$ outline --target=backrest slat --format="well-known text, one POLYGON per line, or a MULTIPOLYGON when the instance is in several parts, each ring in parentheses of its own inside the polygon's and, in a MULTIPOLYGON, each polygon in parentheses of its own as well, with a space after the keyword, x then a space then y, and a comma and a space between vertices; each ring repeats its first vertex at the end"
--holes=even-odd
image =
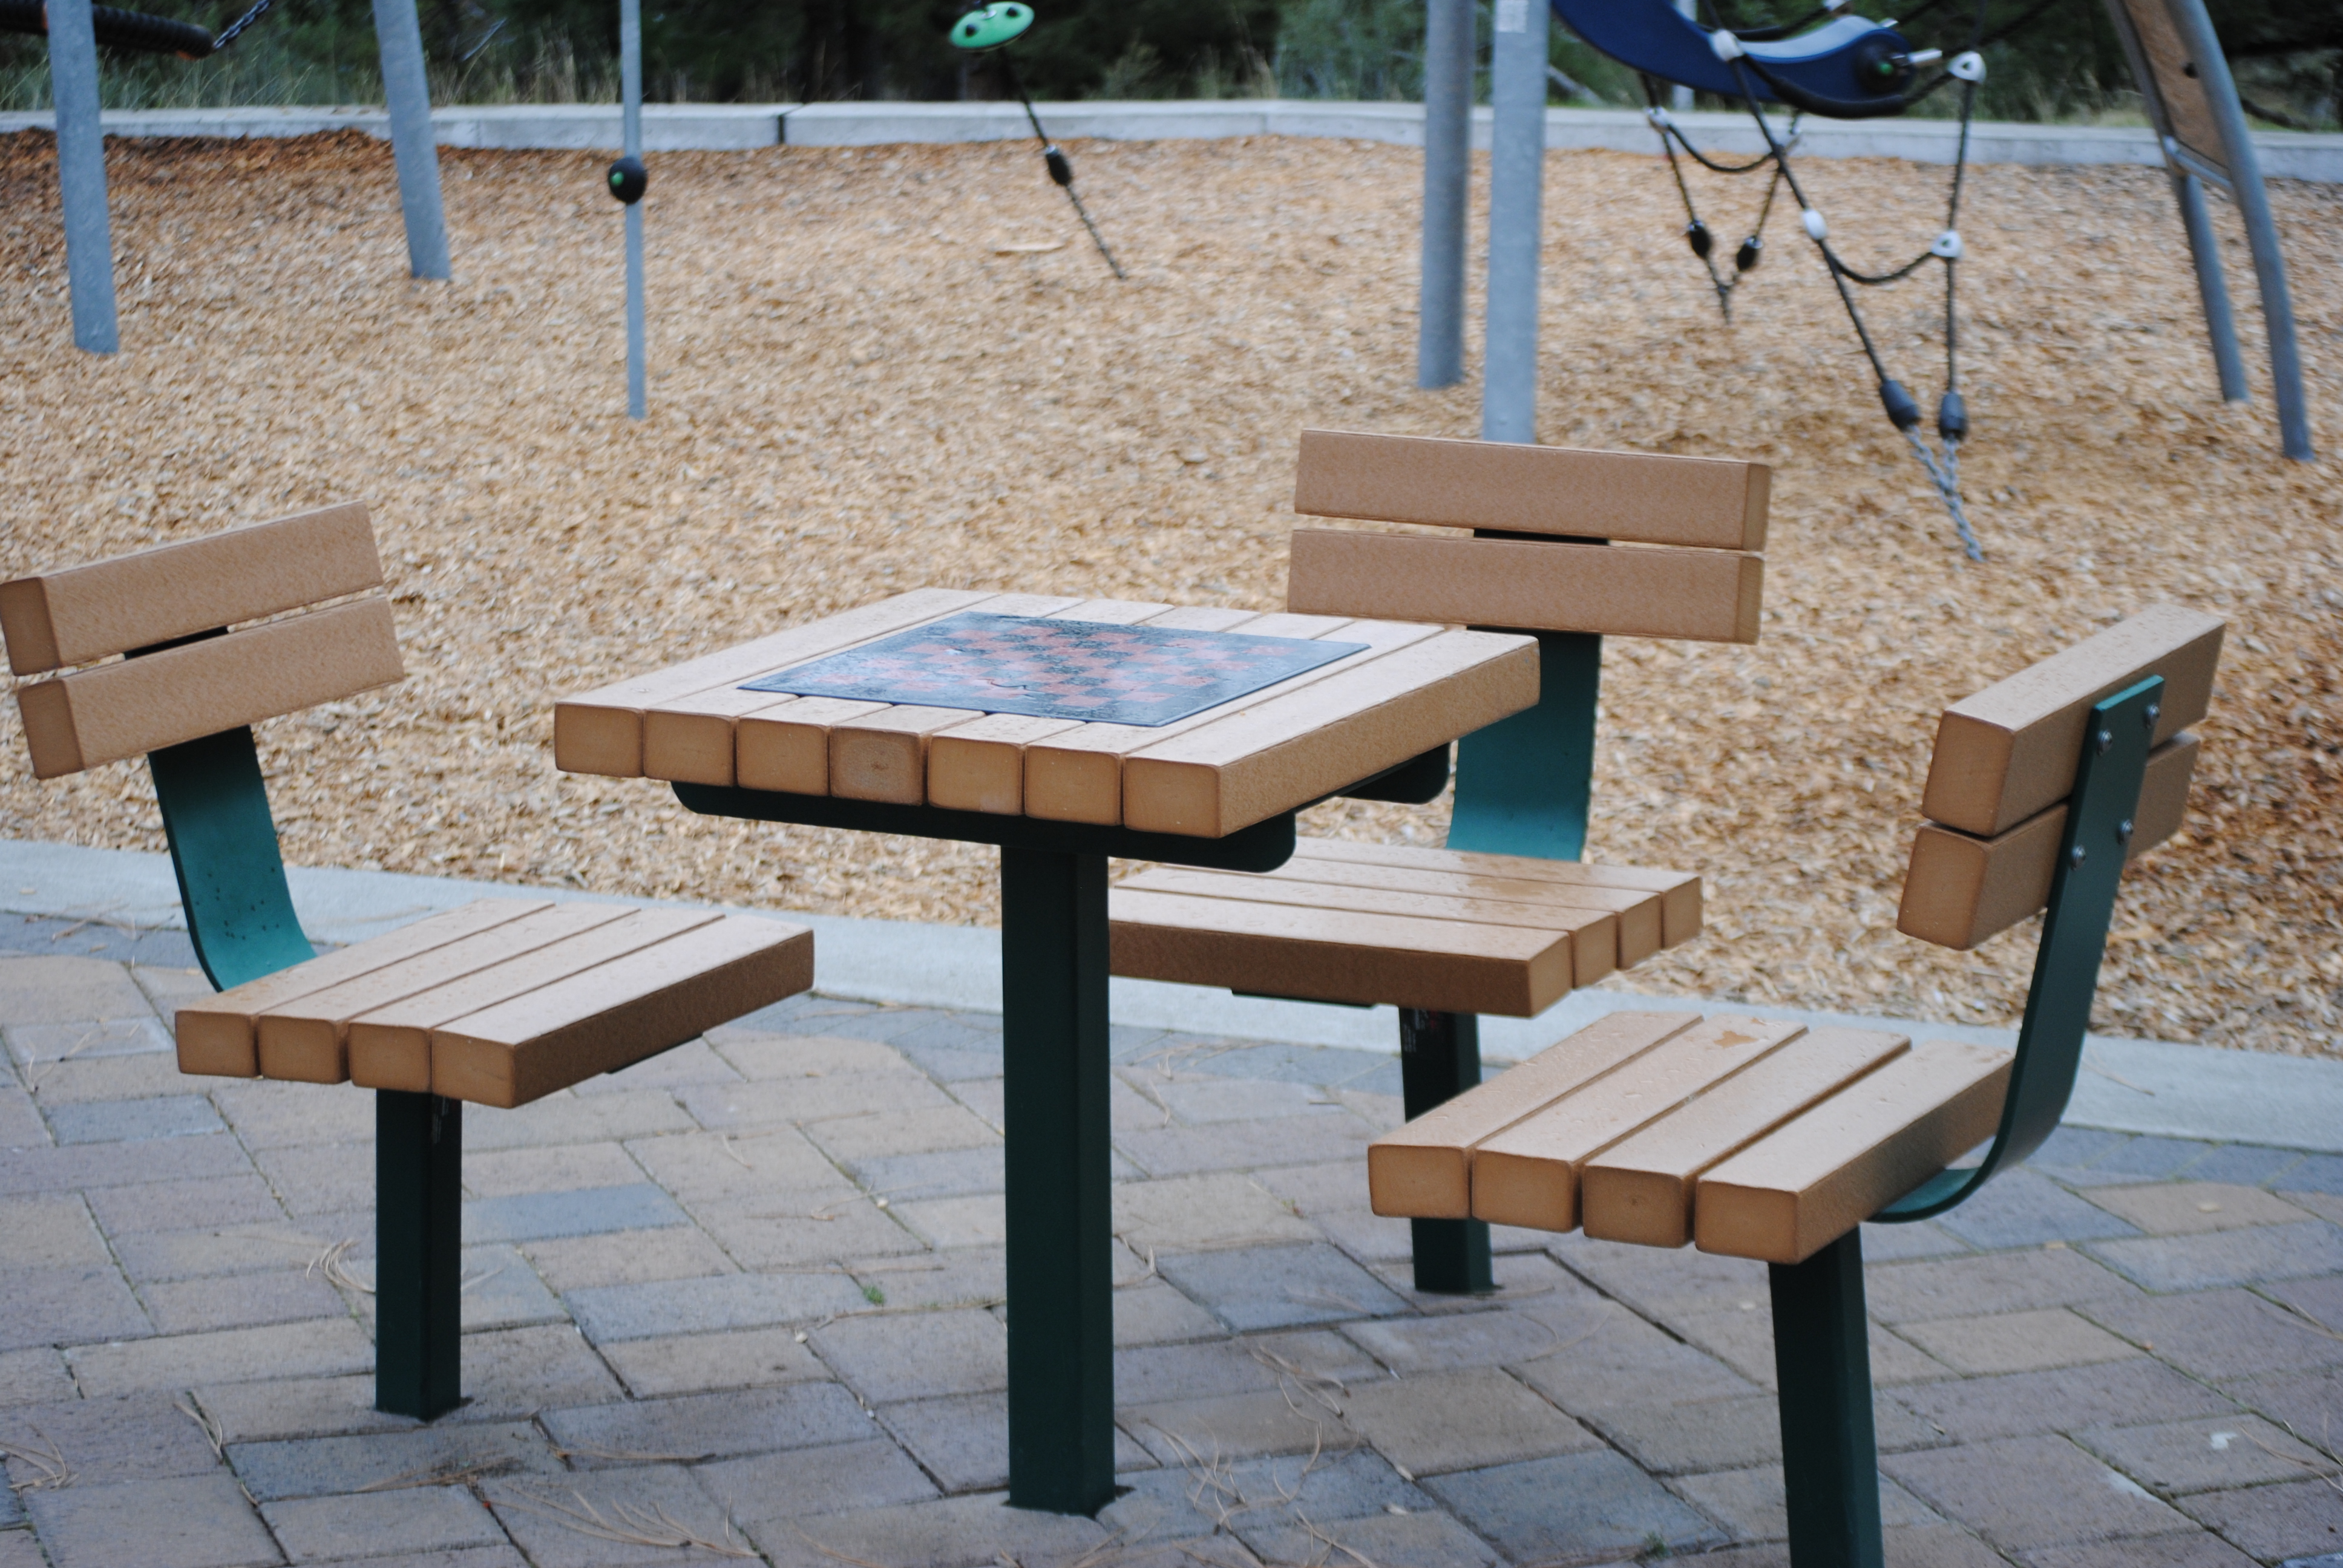
POLYGON ((17 696, 35 778, 50 779, 146 753, 394 683, 405 678, 388 602, 377 597, 338 605, 131 659, 113 662, 18 687, 17 696))
POLYGON ((2152 675, 2167 682, 2153 740, 2161 745, 2207 713, 2225 628, 2218 617, 2167 604, 2152 606, 2116 626, 1953 705, 1942 716, 1923 799, 1923 811, 1936 821, 1982 838, 1997 836, 2069 796, 2086 724, 2091 705, 2152 675))
POLYGON ((361 505, 345 505, 156 547, 85 565, 56 569, 0 584, 0 621, 13 672, 22 677, 79 665, 193 634, 236 625, 383 586, 382 568, 367 511, 361 505))
POLYGON ((1302 434, 1293 508, 1307 515, 1755 552, 1765 548, 1771 469, 1765 464, 1737 460, 1308 429, 1302 434))

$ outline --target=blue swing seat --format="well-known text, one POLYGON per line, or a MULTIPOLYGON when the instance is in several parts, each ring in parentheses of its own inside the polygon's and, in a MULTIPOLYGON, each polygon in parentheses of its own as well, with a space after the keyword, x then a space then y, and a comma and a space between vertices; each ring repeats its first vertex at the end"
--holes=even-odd
POLYGON ((1632 69, 1696 90, 1736 99, 1746 90, 1762 102, 1784 101, 1764 76, 1770 76, 1810 101, 1793 104, 1809 112, 1846 118, 1900 112, 1902 78, 1866 78, 1864 69, 1884 58, 1910 53, 1910 45, 1895 28, 1855 16, 1840 15, 1794 37, 1774 40, 1744 39, 1741 47, 1764 72, 1747 72, 1747 81, 1713 50, 1710 29, 1679 14, 1666 0, 1551 0, 1554 15, 1591 46, 1632 69))

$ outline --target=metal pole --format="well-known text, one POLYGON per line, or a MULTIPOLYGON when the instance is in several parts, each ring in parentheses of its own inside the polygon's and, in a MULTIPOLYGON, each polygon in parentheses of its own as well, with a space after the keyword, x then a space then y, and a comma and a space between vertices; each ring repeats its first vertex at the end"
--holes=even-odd
POLYGON ((2170 0, 2170 13, 2191 55, 2223 145, 2232 194, 2245 223, 2259 285, 2284 454, 2291 459, 2309 461, 2313 457, 2292 308, 2278 238, 2258 166, 2258 156, 2220 45, 2201 0, 2170 0))
POLYGON ((1005 1185, 1010 1502, 1019 1508, 1091 1514, 1114 1496, 1107 981, 1107 869, 1103 856, 1006 846, 1001 851, 1005 1185))
POLYGON ((1543 0, 1497 0, 1492 67, 1493 116, 1484 347, 1483 439, 1527 443, 1534 441, 1539 274, 1546 94, 1547 8, 1543 0))
POLYGON ((2172 171, 2175 192, 2192 254, 2205 317, 2223 399, 2234 402, 2248 401, 2249 396, 2230 302, 2227 291, 2217 236, 2210 219, 2203 183, 2196 175, 2176 168, 2172 171))
POLYGON ((1859 1229, 1795 1265, 1769 1264, 1790 1553, 1798 1568, 1881 1568, 1884 1553, 1859 1229))
MULTIPOLYGON (((647 356, 644 280, 644 227, 640 202, 632 203, 625 207, 626 280, 626 321, 628 353, 628 417, 640 419, 647 415, 647 356)), ((622 90, 622 138, 624 155, 639 158, 641 152, 641 26, 639 0, 620 0, 622 90)))
MULTIPOLYGON (((1690 87, 1676 84, 1671 90, 1671 108, 1678 112, 1691 111, 1694 105, 1694 95, 1690 87)), ((1675 9, 1682 16, 1697 21, 1698 16, 1699 0, 1675 0, 1675 9)))
POLYGON ((377 1410, 428 1421, 459 1404, 460 1293, 461 1101, 426 1093, 377 1091, 377 1410))
POLYGON ((1454 385, 1463 378, 1464 275, 1471 164, 1471 122, 1475 48, 1473 0, 1427 0, 1424 99, 1424 149, 1418 385, 1426 389, 1454 385))
POLYGON ((411 276, 444 280, 451 276, 427 75, 415 0, 372 0, 386 99, 407 243, 411 276))
POLYGON ((112 354, 119 348, 94 25, 91 0, 51 0, 48 9, 49 56, 75 344, 87 353, 112 354))

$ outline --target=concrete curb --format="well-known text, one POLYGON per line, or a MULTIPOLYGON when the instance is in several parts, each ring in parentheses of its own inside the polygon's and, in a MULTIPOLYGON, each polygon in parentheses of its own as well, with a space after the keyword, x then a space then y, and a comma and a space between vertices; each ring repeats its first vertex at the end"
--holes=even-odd
MULTIPOLYGON (((1031 134, 1015 104, 872 102, 831 104, 649 105, 643 109, 646 150, 743 149, 781 144, 837 146, 1014 141, 1031 134)), ((1051 103, 1037 106, 1052 135, 1071 139, 1137 140, 1216 139, 1266 136, 1359 140, 1414 146, 1423 143, 1423 109, 1417 104, 1238 99, 1197 101, 1051 103)), ((618 149, 620 114, 615 105, 445 106, 432 115, 439 144, 468 148, 618 149)), ((367 107, 252 107, 109 112, 101 118, 107 135, 146 137, 294 136, 349 128, 387 137, 387 114, 367 107)), ((1972 161, 2025 165, 2161 165, 2162 157, 2151 129, 1985 122, 1972 127, 1972 161)), ((1958 126, 1945 119, 1809 123, 1799 142, 1806 156, 1891 157, 1948 165, 1955 156, 1958 126)), ((1604 109, 1551 109, 1546 113, 1549 150, 1604 149, 1654 155, 1655 136, 1638 111, 1604 109)), ((2343 135, 2263 132, 2254 137, 2267 177, 2343 184, 2343 135)), ((1763 150, 1762 139, 1745 116, 1698 111, 1675 117, 1704 149, 1743 157, 1763 150)), ((0 114, 0 134, 54 127, 47 113, 0 114)), ((1489 146, 1490 110, 1474 111, 1473 146, 1489 146)))
MULTIPOLYGON (((2282 1057, 2191 1045, 2092 1036, 2066 1122, 2114 1131, 2343 1153, 2343 1061, 2282 1057)), ((818 987, 825 993, 852 1000, 990 1012, 1001 1010, 1000 947, 996 930, 752 910, 810 926, 816 932, 818 987)), ((185 929, 168 856, 0 839, 0 911, 147 929, 185 929)), ((1202 988, 1116 979, 1110 987, 1110 1014, 1119 1025, 1390 1052, 1396 1049, 1396 1016, 1390 1008, 1362 1010, 1246 998, 1202 988)), ((344 945, 479 897, 598 900, 652 907, 666 902, 590 892, 327 868, 291 868, 288 875, 299 919, 315 940, 344 945)), ((2015 1031, 1641 994, 1599 988, 1577 992, 1534 1020, 1483 1019, 1483 1047, 1492 1059, 1519 1060, 1612 1011, 1684 1009, 1892 1030, 1922 1037, 2013 1045, 2015 1031)))

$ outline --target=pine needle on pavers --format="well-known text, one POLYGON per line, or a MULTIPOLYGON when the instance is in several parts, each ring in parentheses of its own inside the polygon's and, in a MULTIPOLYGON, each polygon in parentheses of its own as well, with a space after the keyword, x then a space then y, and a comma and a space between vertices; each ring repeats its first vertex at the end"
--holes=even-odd
POLYGON ((696 1548, 730 1558, 753 1559, 759 1555, 736 1537, 728 1520, 722 1539, 709 1537, 676 1522, 662 1505, 638 1505, 612 1501, 608 1519, 579 1492, 571 1492, 575 1508, 551 1498, 501 1497, 497 1505, 536 1514, 581 1535, 618 1543, 661 1548, 696 1548))
POLYGON ((23 1443, 0 1439, 0 1456, 16 1459, 32 1467, 36 1473, 32 1480, 14 1484, 17 1492, 52 1490, 68 1485, 74 1478, 74 1473, 55 1444, 35 1428, 35 1433, 46 1447, 37 1449, 23 1443))
MULTIPOLYGON (((690 818, 659 784, 558 776, 548 749, 553 699, 926 582, 1274 608, 1282 603, 1295 434, 1307 425, 1472 436, 1480 388, 1413 389, 1420 154, 1318 139, 1088 145, 1079 156, 1134 276, 1118 284, 1084 251, 993 252, 1069 238, 1058 197, 1014 145, 663 153, 650 206, 651 417, 624 418, 620 221, 594 154, 443 149, 457 281, 407 279, 388 147, 355 134, 295 142, 122 142, 108 151, 126 351, 100 359, 71 349, 51 139, 0 140, 13 218, 0 239, 0 418, 16 478, 0 505, 0 576, 353 498, 377 518, 412 678, 395 690, 262 727, 288 859, 951 924, 997 920, 994 856, 971 847, 690 818)), ((1965 474, 1989 559, 1964 564, 1932 491, 1879 413, 1827 280, 1800 243, 1778 246, 1721 327, 1656 158, 1574 151, 1551 155, 1539 439, 1556 444, 1756 457, 1776 464, 1764 641, 1753 648, 1612 641, 1590 852, 1601 859, 1698 869, 1708 880, 1708 933, 1634 971, 1650 991, 1984 1024, 2016 1020, 2033 951, 2023 930, 1958 956, 1892 932, 1932 723, 1946 703, 2157 598, 2222 613, 2233 627, 2187 829, 2127 877, 2095 1024, 2102 1032, 2332 1054, 2343 1031, 2333 910, 2343 900, 2342 465, 2279 459, 2250 287, 2237 286, 2255 403, 2220 404, 2169 183, 2153 167, 1974 168, 1964 214, 1965 474)), ((0 709, 0 836, 155 850, 165 843, 150 786, 136 763, 36 786, 8 704, 0 709)), ((2343 396, 2343 187, 2274 184, 2311 402, 2331 447, 2343 396)), ((1815 164, 1814 198, 1866 266, 1934 235, 1941 172, 1882 159, 1815 164)), ((1890 359, 1925 401, 1936 385, 1937 307, 1919 285, 1875 292, 1874 321, 1890 359)), ((1335 803, 1311 813, 1312 832, 1435 842, 1444 809, 1335 803)), ((2233 212, 2215 206, 2232 283, 2252 276, 2233 212)))

